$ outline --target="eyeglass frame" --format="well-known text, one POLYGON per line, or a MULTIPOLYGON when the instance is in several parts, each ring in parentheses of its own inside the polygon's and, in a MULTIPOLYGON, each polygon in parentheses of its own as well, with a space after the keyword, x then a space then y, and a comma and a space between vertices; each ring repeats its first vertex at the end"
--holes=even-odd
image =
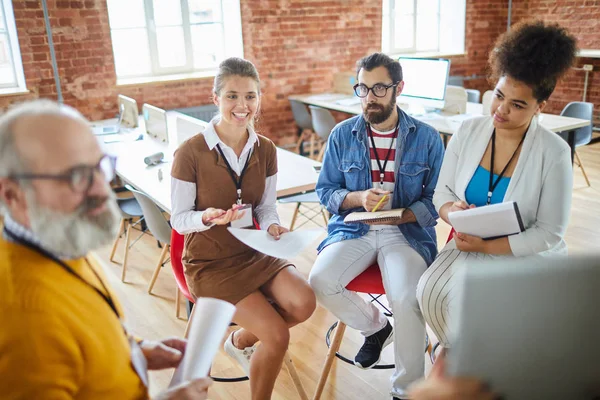
POLYGON ((388 85, 386 85, 379 83, 374 84, 372 87, 368 87, 368 86, 362 83, 358 83, 353 86, 353 89, 356 96, 360 98, 366 98, 368 95, 370 90, 372 92, 374 96, 378 98, 382 98, 386 96, 388 91, 391 87, 396 87, 398 86, 400 82, 396 82, 388 85), (374 88, 378 85, 379 85, 385 88, 385 93, 381 96, 379 96, 375 93, 374 88), (362 85, 367 89, 367 93, 363 96, 360 96, 357 92, 357 88, 362 85))
POLYGON ((107 182, 110 182, 116 175, 116 167, 117 157, 109 154, 104 154, 100 159, 97 164, 93 166, 89 165, 80 165, 70 168, 66 172, 59 174, 33 174, 29 173, 19 174, 15 174, 8 176, 9 179, 18 180, 35 180, 39 179, 44 180, 53 180, 62 181, 68 183, 73 192, 80 193, 88 193, 93 184, 96 171, 101 172, 104 176, 107 182), (74 187, 73 179, 73 175, 77 170, 92 171, 87 174, 89 175, 87 185, 85 190, 79 190, 74 187), (101 164, 108 159, 112 168, 112 176, 107 176, 102 169, 101 164))

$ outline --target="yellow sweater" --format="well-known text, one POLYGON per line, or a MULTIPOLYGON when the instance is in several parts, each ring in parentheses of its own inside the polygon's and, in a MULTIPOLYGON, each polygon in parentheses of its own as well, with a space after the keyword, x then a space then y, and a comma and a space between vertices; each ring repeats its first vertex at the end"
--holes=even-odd
MULTIPOLYGON (((147 399, 147 391, 131 366, 129 345, 119 321, 105 301, 93 289, 70 274, 58 265, 22 245, 10 243, 0 237, 0 398, 4 400, 21 399, 51 400, 82 399, 90 400, 99 399, 147 399)), ((73 270, 102 291, 102 287, 85 260, 81 259, 67 263, 73 270)), ((102 273, 97 266, 92 266, 97 272, 102 273)), ((116 297, 111 293, 114 302, 116 297)))

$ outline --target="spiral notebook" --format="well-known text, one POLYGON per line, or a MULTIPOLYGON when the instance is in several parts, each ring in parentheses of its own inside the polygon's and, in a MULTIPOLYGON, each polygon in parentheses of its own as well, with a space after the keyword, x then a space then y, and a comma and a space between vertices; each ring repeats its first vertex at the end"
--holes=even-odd
POLYGON ((347 215, 344 219, 344 223, 361 223, 384 222, 392 222, 401 218, 404 212, 404 208, 400 209, 396 209, 384 211, 370 212, 354 212, 347 215))

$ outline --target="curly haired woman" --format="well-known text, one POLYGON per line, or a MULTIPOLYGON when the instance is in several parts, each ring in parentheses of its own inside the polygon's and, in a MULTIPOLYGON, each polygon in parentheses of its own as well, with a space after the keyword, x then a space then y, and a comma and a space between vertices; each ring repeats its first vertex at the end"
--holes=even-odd
POLYGON ((465 121, 451 140, 445 155, 433 200, 441 218, 449 224, 448 213, 508 201, 516 201, 526 230, 516 235, 489 240, 457 232, 418 282, 417 297, 424 317, 444 347, 450 347, 452 339, 449 324, 455 303, 455 276, 469 261, 482 259, 556 255, 567 253, 564 235, 567 227, 572 194, 572 169, 569 146, 561 137, 541 126, 536 117, 543 110, 559 79, 573 63, 576 55, 576 41, 566 30, 556 25, 535 22, 516 25, 498 39, 489 57, 492 80, 496 82, 490 115, 465 121), (458 202, 453 193, 465 200, 458 202))

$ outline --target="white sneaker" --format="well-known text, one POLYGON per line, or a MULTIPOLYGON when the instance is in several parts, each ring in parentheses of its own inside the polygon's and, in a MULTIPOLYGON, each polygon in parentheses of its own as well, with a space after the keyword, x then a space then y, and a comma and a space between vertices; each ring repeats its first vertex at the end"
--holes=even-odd
POLYGON ((256 345, 243 349, 239 349, 234 346, 233 341, 233 336, 236 331, 232 331, 224 344, 224 349, 227 354, 232 358, 236 360, 246 374, 248 377, 250 373, 250 359, 252 355, 256 349, 256 345))

